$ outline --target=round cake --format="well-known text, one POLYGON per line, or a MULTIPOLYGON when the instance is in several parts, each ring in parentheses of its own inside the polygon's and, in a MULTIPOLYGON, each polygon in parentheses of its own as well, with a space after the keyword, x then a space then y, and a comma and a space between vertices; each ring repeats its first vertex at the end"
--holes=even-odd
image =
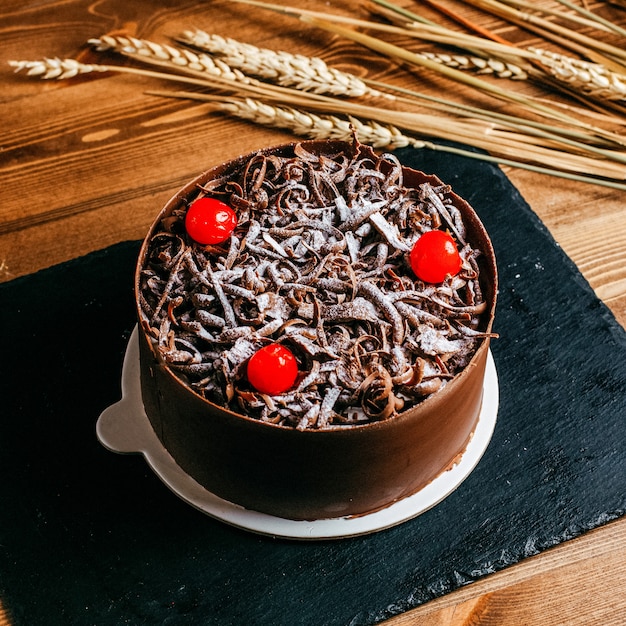
POLYGON ((460 460, 478 423, 497 291, 496 261, 488 235, 473 209, 437 177, 404 167, 393 154, 380 154, 358 143, 307 141, 261 150, 210 169, 181 189, 160 212, 143 243, 137 265, 135 286, 139 329, 141 388, 146 413, 159 440, 182 469, 213 494, 245 508, 288 519, 315 520, 368 514, 414 494, 460 460))

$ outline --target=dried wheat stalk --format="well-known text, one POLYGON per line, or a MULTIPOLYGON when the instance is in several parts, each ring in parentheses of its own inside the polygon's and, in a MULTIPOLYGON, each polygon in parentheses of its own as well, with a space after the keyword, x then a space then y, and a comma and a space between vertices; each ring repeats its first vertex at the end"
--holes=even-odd
POLYGON ((314 93, 353 97, 372 96, 380 96, 391 97, 371 88, 356 75, 338 70, 329 66, 320 58, 262 48, 230 38, 219 36, 198 29, 194 31, 186 30, 177 38, 177 42, 217 55, 232 67, 240 70, 249 75, 271 80, 280 85, 314 93))
MULTIPOLYGON (((170 45, 162 45, 151 41, 128 37, 117 37, 105 36, 98 39, 93 39, 89 41, 99 51, 111 50, 131 59, 160 67, 170 72, 182 73, 187 76, 197 78, 204 87, 226 87, 236 91, 243 90, 257 97, 288 98, 306 93, 308 98, 326 98, 322 94, 311 92, 304 92, 296 88, 259 81, 243 73, 240 69, 234 68, 221 59, 215 59, 204 53, 197 54, 190 50, 178 48, 170 45)), ((170 73, 169 78, 174 79, 170 73)), ((368 90, 374 94, 373 89, 368 90)))
POLYGON ((595 98, 613 101, 618 101, 626 99, 626 75, 610 70, 601 64, 588 62, 557 53, 536 48, 530 48, 537 55, 537 60, 549 75, 595 98))
MULTIPOLYGON (((220 56, 232 67, 236 67, 247 74, 275 81, 280 85, 291 87, 304 91, 353 97, 370 96, 393 98, 390 94, 373 89, 357 76, 331 68, 321 58, 296 55, 285 52, 261 48, 200 30, 188 31, 177 37, 177 41, 220 56)), ((424 57, 447 66, 464 70, 474 70, 481 74, 491 74, 498 77, 523 80, 527 78, 527 74, 520 66, 495 59, 487 59, 479 57, 421 52, 424 57)))
POLYGON ((15 68, 15 72, 19 72, 25 70, 28 76, 39 77, 46 80, 59 79, 68 79, 83 74, 98 72, 109 72, 112 68, 106 65, 90 64, 84 64, 72 59, 46 58, 42 60, 30 61, 20 60, 22 61, 8 61, 9 65, 15 68))
MULTIPOLYGON (((151 92, 158 95, 192 99, 212 102, 216 109, 260 125, 287 129, 295 134, 313 139, 350 140, 355 131, 360 140, 377 148, 393 149, 409 146, 420 149, 427 149, 461 155, 470 158, 578 181, 586 182, 626 191, 626 184, 618 181, 625 178, 623 168, 618 167, 613 170, 617 179, 607 180, 594 177, 593 167, 591 160, 564 153, 554 153, 553 160, 547 160, 545 156, 539 162, 553 162, 556 166, 552 168, 518 160, 522 149, 509 151, 512 155, 511 159, 433 143, 427 140, 406 135, 393 124, 369 120, 365 121, 354 115, 346 114, 346 120, 335 115, 313 113, 290 107, 272 105, 249 98, 232 98, 185 92, 151 92), (583 171, 590 175, 575 173, 583 171), (587 169, 580 163, 586 163, 587 169)), ((529 154, 534 151, 532 145, 524 146, 529 154)), ((412 132, 420 132, 419 124, 412 132)), ((497 137, 494 146, 502 143, 497 137)), ((423 125, 422 130, 430 127, 423 125)), ((604 175, 610 176, 605 170, 604 175)))
MULTIPOLYGON (((105 64, 86 64, 70 58, 63 59, 57 58, 45 58, 40 60, 11 60, 7 63, 15 68, 15 72, 26 70, 27 75, 48 80, 56 79, 60 80, 73 78, 79 75, 97 72, 104 72, 125 73, 185 83, 205 87, 211 86, 206 77, 200 78, 147 70, 139 68, 105 64)), ((219 84, 232 84, 232 82, 215 75, 212 80, 219 84)))
POLYGON ((392 125, 385 125, 372 121, 364 122, 352 116, 346 120, 333 115, 319 115, 289 107, 275 106, 247 98, 243 100, 231 99, 215 103, 218 108, 235 116, 262 125, 287 129, 300 136, 304 136, 314 139, 342 140, 349 141, 355 131, 361 142, 377 148, 393 149, 410 146, 424 148, 425 142, 408 137, 392 125))
MULTIPOLYGON (((495 128, 508 129, 531 136, 548 139, 559 142, 568 149, 573 149, 583 153, 596 154, 600 157, 611 160, 617 157, 622 162, 626 162, 621 156, 624 145, 623 138, 615 134, 612 140, 606 141, 583 130, 565 126, 557 126, 505 113, 478 107, 453 101, 437 96, 429 95, 405 88, 388 86, 385 87, 398 91, 397 102, 412 104, 419 101, 420 107, 435 111, 439 114, 449 114, 457 118, 462 118, 493 123, 495 128)), ((605 123, 613 124, 620 123, 616 118, 597 114, 593 116, 605 123)), ((591 115, 588 110, 577 110, 580 115, 591 115)), ((375 86, 378 81, 371 81, 375 86)))
POLYGON ((498 59, 464 55, 426 52, 418 52, 417 54, 425 58, 436 62, 451 68, 462 70, 471 70, 475 71, 479 74, 488 74, 493 75, 499 78, 506 78, 516 80, 526 80, 528 77, 528 73, 523 67, 509 62, 505 62, 498 59))
POLYGON ((234 69, 222 60, 213 58, 209 55, 141 39, 130 37, 115 37, 106 35, 88 41, 98 51, 113 51, 135 60, 177 71, 201 78, 206 78, 233 83, 249 83, 254 82, 238 69, 234 69))

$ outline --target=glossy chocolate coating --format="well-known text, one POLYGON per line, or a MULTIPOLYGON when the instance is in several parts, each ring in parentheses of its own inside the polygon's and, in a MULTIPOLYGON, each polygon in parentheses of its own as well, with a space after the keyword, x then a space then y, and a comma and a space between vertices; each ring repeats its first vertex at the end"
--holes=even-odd
MULTIPOLYGON (((476 426, 480 412, 489 339, 482 341, 468 366, 442 389, 419 404, 387 420, 363 425, 325 430, 300 430, 259 421, 220 407, 200 397, 171 372, 160 359, 140 325, 141 379, 142 393, 146 412, 159 439, 184 471, 216 495, 247 508, 290 519, 317 519, 364 514, 384 507, 421 489, 453 464, 466 447, 476 426)), ((494 254, 488 236, 472 208, 463 199, 453 195, 454 204, 462 212, 469 241, 483 253, 480 259, 481 281, 488 308, 482 319, 481 329, 489 332, 493 319, 497 288, 497 275, 494 254)), ((169 201, 156 220, 141 250, 136 281, 136 287, 149 240, 159 222, 202 184, 224 174, 251 157, 246 156, 209 170, 187 185, 169 201)), ((415 187, 426 181, 435 186, 443 184, 436 178, 404 167, 404 185, 415 187)), ((303 142, 309 151, 329 153, 350 147, 340 142, 303 142)), ((288 145, 261 151, 265 153, 288 153, 292 148, 288 145)), ((368 154, 369 148, 361 146, 362 154, 368 154)))

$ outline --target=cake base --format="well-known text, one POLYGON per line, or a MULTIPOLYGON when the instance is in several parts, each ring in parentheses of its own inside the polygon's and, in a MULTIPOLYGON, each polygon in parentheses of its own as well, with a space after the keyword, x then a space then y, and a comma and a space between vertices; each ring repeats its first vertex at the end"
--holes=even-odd
POLYGON ((143 407, 140 382, 138 331, 135 327, 127 347, 121 378, 122 399, 102 412, 97 422, 96 430, 99 441, 110 451, 125 454, 142 454, 151 469, 181 499, 208 515, 236 527, 268 536, 302 540, 337 539, 373 533, 412 519, 436 505, 453 492, 474 469, 488 446, 495 427, 499 398, 497 374, 491 351, 488 356, 483 389, 483 401, 478 423, 469 444, 457 463, 418 492, 377 511, 357 516, 332 518, 309 521, 290 520, 247 509, 220 498, 203 487, 181 469, 163 446, 154 432, 143 407))

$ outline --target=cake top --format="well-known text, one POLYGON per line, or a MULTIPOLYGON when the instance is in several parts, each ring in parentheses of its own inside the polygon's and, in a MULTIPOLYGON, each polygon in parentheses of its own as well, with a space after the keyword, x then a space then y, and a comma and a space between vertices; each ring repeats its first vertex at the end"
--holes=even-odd
POLYGON ((464 368, 487 333, 481 320, 488 306, 480 285, 479 250, 466 240, 466 225, 448 186, 424 182, 413 188, 404 185, 404 169, 392 153, 378 156, 356 144, 334 154, 318 154, 297 143, 290 153, 261 152, 218 173, 166 212, 150 235, 139 277, 138 291, 142 322, 163 362, 189 387, 209 401, 243 415, 297 429, 338 428, 390 418, 435 393, 464 368), (190 210, 201 197, 227 204, 218 220, 194 230, 190 210), (220 229, 225 241, 217 242, 220 229))

